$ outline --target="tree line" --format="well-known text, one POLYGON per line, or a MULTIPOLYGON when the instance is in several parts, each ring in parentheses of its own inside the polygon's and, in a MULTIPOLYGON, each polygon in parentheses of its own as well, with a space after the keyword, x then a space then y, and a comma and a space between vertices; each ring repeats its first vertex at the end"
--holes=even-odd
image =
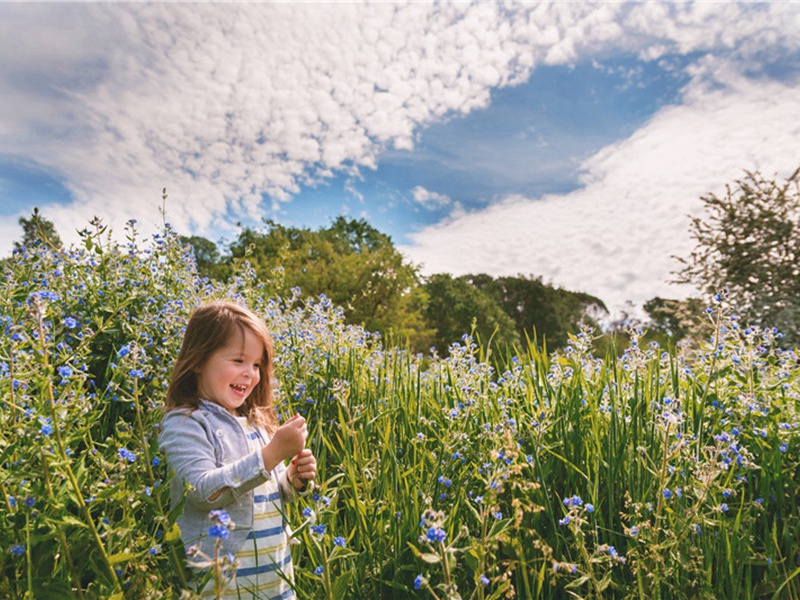
MULTIPOLYGON (((247 262, 279 297, 298 287, 306 297, 326 296, 336 305, 341 306, 348 322, 381 334, 385 339, 423 353, 434 349, 441 355, 467 332, 494 348, 508 349, 534 343, 551 349, 560 348, 585 325, 606 332, 598 335, 599 350, 624 347, 627 327, 646 327, 649 338, 666 344, 707 334, 702 312, 706 302, 698 297, 683 299, 654 298, 644 304, 647 320, 621 319, 609 325, 607 308, 600 298, 555 287, 532 275, 494 277, 486 273, 455 276, 443 273, 425 276, 396 249, 391 238, 362 219, 339 217, 317 230, 287 226, 265 219, 261 228, 242 228, 235 240, 223 246, 201 236, 182 236, 194 257, 200 275, 224 282, 247 262)), ((722 198, 710 193, 702 198, 706 213, 691 220, 690 232, 697 245, 690 257, 679 257, 683 268, 675 274, 677 282, 690 283, 709 296, 725 294, 745 323, 781 329, 786 344, 800 343, 800 168, 784 181, 767 180, 758 172, 745 172, 745 177, 728 185, 722 198)), ((62 246, 54 226, 36 208, 30 218, 20 218, 24 236, 14 249, 37 243, 62 246)))

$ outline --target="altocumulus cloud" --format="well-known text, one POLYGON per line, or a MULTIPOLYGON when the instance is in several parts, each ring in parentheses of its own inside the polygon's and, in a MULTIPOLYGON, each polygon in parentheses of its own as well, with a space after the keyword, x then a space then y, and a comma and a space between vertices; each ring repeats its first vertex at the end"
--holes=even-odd
POLYGON ((213 223, 261 215, 263 193, 275 203, 288 200, 302 186, 340 171, 374 167, 383 148, 411 148, 417 131, 429 123, 486 106, 492 89, 523 81, 537 62, 572 56, 583 40, 570 39, 573 25, 602 32, 601 22, 613 27, 613 7, 543 9, 482 4, 176 4, 3 6, 3 56, 24 58, 3 60, 3 96, 2 121, 18 123, 0 136, 0 153, 36 164, 60 177, 76 199, 70 206, 48 208, 48 214, 65 233, 85 225, 86 216, 98 210, 116 226, 133 217, 153 223, 162 184, 175 191, 169 218, 181 229, 205 230, 213 223))

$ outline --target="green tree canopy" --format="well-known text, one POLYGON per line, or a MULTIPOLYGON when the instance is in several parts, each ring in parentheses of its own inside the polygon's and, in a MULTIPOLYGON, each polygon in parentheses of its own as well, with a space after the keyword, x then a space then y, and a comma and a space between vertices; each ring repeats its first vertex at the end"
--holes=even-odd
POLYGON ((217 279, 222 279, 224 272, 224 267, 221 263, 221 255, 218 246, 214 242, 203 237, 194 235, 196 236, 179 236, 180 243, 191 246, 193 252, 198 272, 204 276, 217 279))
POLYGON ((15 250, 39 244, 45 244, 54 249, 59 249, 64 246, 52 222, 42 216, 37 206, 29 218, 20 217, 18 221, 23 230, 23 237, 21 241, 13 243, 15 250))
POLYGON ((408 341, 414 349, 420 350, 429 346, 432 333, 425 322, 422 309, 426 301, 424 290, 420 287, 417 268, 406 260, 394 246, 390 237, 376 230, 366 220, 352 220, 340 216, 328 227, 315 231, 305 228, 287 227, 268 220, 266 232, 245 228, 230 248, 229 264, 246 257, 262 277, 274 279, 279 273, 284 288, 299 287, 306 296, 326 295, 336 305, 343 307, 348 322, 362 325, 368 330, 392 335, 397 342, 408 341))
POLYGON ((520 347, 520 339, 513 320, 490 295, 474 285, 465 278, 455 278, 448 274, 435 274, 427 279, 424 286, 429 298, 426 310, 427 320, 437 329, 434 347, 443 354, 451 343, 460 341, 463 335, 472 332, 473 321, 475 325, 475 332, 484 345, 491 340, 494 345, 501 348, 512 345, 520 347))
POLYGON ((688 259, 681 259, 685 267, 678 273, 678 282, 695 284, 704 291, 712 294, 727 288, 729 301, 749 323, 779 328, 791 343, 800 342, 800 167, 784 181, 767 180, 758 172, 747 172, 744 178, 726 186, 726 193, 721 198, 712 193, 702 197, 706 214, 693 218, 690 231, 697 245, 688 259))
POLYGON ((570 333, 577 333, 583 324, 597 326, 596 318, 608 312, 602 300, 588 294, 572 292, 554 287, 543 283, 540 277, 510 276, 495 278, 485 274, 464 276, 465 280, 471 283, 494 299, 503 310, 514 322, 519 339, 535 338, 540 342, 546 342, 549 348, 564 347, 570 333))

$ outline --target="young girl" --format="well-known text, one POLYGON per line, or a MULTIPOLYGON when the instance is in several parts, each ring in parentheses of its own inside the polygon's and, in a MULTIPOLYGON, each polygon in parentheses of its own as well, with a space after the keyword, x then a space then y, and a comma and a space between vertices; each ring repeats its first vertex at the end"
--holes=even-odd
POLYGON ((312 452, 304 447, 307 434, 305 420, 297 414, 279 427, 273 404, 271 388, 273 345, 265 324, 249 310, 229 302, 212 302, 196 310, 189 320, 167 395, 159 442, 174 475, 170 489, 173 508, 186 496, 185 508, 177 520, 185 547, 193 546, 212 557, 217 539, 221 539, 220 557, 235 554, 237 573, 225 590, 224 598, 260 598, 283 599, 295 597, 288 581, 292 581, 292 564, 288 538, 282 516, 284 503, 303 491, 316 474, 316 461, 312 452), (209 511, 224 508, 235 525, 230 532, 216 530, 217 537, 208 537, 210 525, 209 511), (291 458, 288 468, 283 463, 291 458))

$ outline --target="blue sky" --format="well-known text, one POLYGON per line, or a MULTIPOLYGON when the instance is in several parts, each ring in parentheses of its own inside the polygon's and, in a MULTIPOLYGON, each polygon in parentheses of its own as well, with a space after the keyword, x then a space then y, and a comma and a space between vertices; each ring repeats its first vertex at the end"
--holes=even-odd
MULTIPOLYGON (((316 186, 305 186, 294 201, 283 206, 279 218, 285 224, 315 228, 328 225, 338 205, 340 213, 365 218, 400 244, 408 242, 407 235, 448 217, 449 206, 423 207, 414 199, 413 190, 418 186, 459 201, 465 210, 480 210, 507 194, 521 194, 531 197, 568 193, 579 187, 578 177, 582 161, 609 144, 628 136, 661 107, 675 101, 688 78, 667 59, 668 68, 654 63, 642 63, 633 56, 611 58, 600 63, 586 60, 570 66, 544 66, 534 72, 530 80, 518 86, 496 90, 488 107, 432 125, 421 132, 413 150, 383 152, 375 170, 365 170, 358 179, 344 174, 316 186)), ((683 62, 682 57, 674 57, 675 63, 683 62)))
POLYGON ((678 257, 691 251, 687 215, 699 213, 701 194, 720 191, 746 169, 784 177, 800 164, 800 37, 800 3, 664 3, 440 4, 387 2, 378 4, 324 3, 0 4, 0 207, 0 254, 22 235, 17 221, 38 205, 68 243, 97 214, 121 234, 125 222, 134 217, 146 233, 157 230, 162 187, 169 189, 168 216, 179 231, 225 241, 236 235, 238 223, 254 226, 264 217, 294 226, 321 227, 342 214, 365 219, 387 234, 423 272, 530 274, 565 288, 593 293, 617 311, 657 295, 679 297, 694 291, 669 283, 678 257))

